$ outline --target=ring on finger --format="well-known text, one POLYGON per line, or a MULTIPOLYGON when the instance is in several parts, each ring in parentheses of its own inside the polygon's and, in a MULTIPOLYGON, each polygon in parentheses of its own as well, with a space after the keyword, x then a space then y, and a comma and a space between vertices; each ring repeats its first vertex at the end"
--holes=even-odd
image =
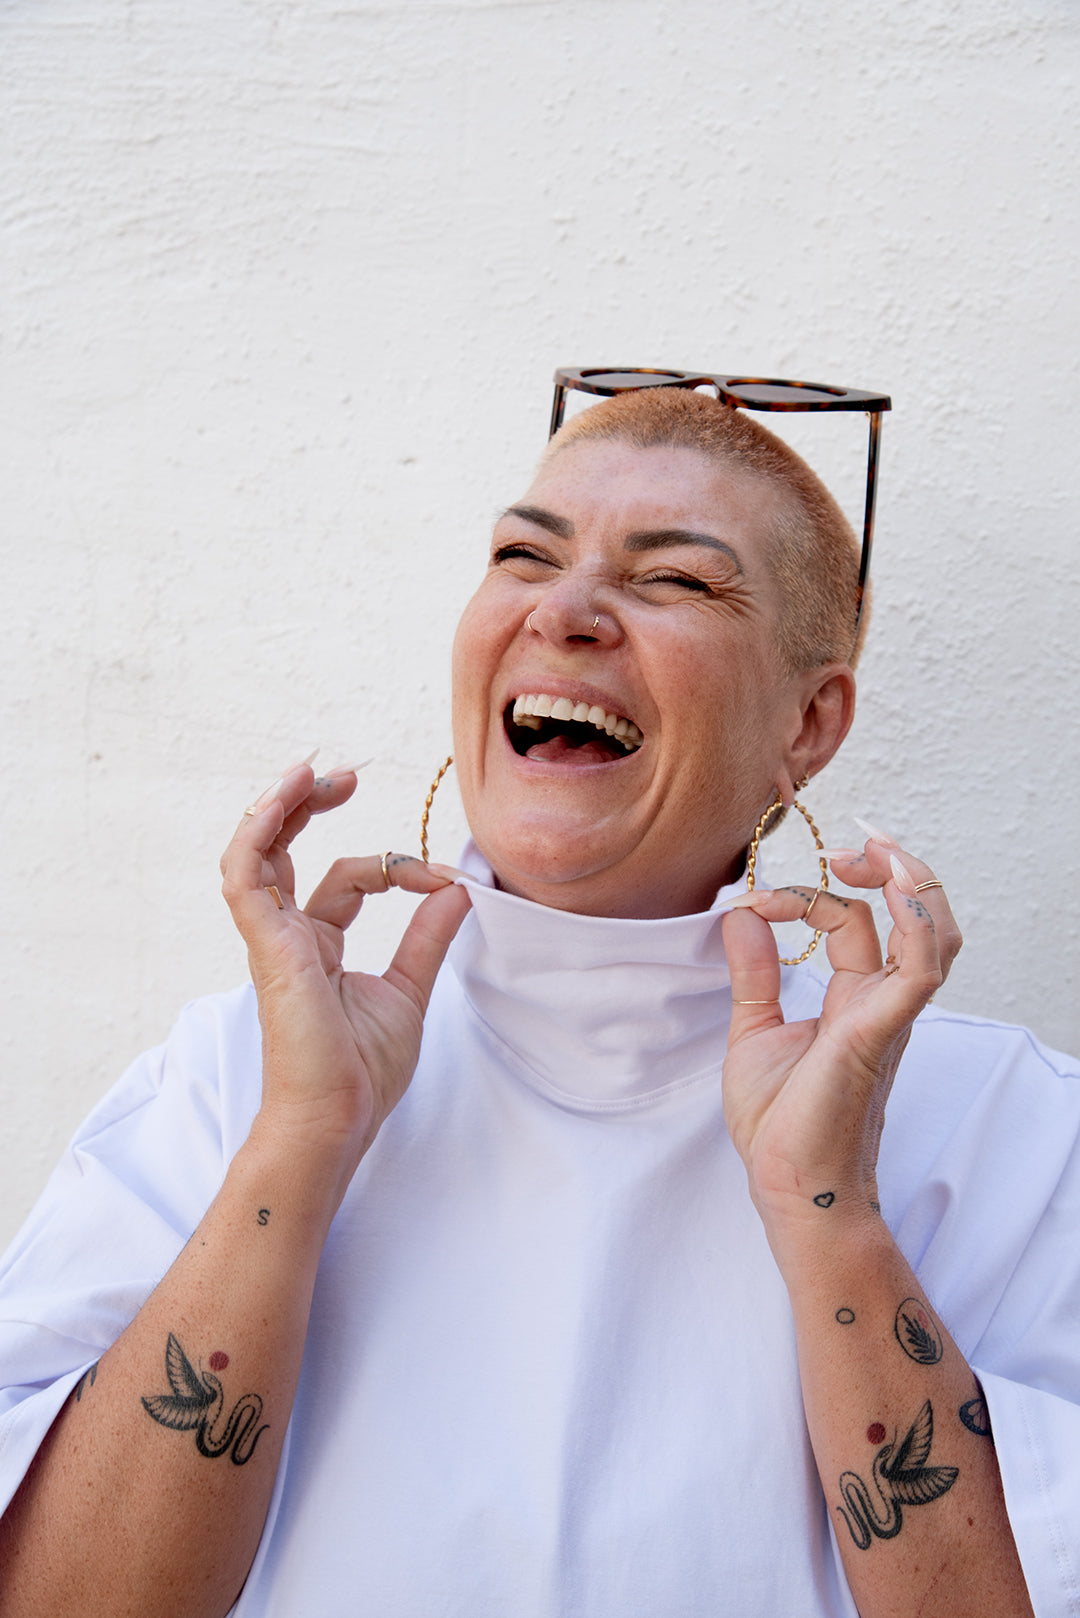
POLYGON ((809 903, 802 919, 806 923, 823 889, 819 887, 814 893, 809 903))
POLYGON ((385 890, 388 891, 395 886, 391 878, 387 862, 393 851, 389 850, 382 854, 380 861, 382 873, 385 884, 385 890))
POLYGON ((940 880, 935 878, 915 885, 914 891, 916 894, 931 889, 944 887, 944 883, 940 880))
POLYGON ((278 909, 282 910, 286 907, 278 889, 275 885, 267 885, 266 890, 269 893, 278 909))

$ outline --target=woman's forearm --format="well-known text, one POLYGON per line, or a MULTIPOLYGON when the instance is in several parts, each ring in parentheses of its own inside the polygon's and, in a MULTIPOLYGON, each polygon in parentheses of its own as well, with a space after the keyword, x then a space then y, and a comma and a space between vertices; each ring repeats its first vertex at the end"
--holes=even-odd
POLYGON ((849 1217, 822 1192, 809 1217, 770 1235, 788 1286, 795 1318, 805 1409, 822 1484, 853 1595, 863 1618, 1019 1618, 1032 1612, 1005 1508, 993 1439, 978 1382, 942 1324, 880 1216, 849 1217))
POLYGON ((289 1155, 253 1136, 231 1165, 221 1191, 193 1236, 132 1323, 69 1397, 0 1526, 0 1613, 5 1618, 151 1612, 158 1618, 220 1618, 236 1600, 257 1549, 295 1393, 318 1261, 336 1202, 332 1165, 289 1155))

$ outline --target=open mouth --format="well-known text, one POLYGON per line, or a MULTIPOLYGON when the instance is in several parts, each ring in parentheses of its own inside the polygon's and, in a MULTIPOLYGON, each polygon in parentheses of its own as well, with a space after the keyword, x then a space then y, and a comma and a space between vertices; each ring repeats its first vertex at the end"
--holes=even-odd
POLYGON ((574 704, 567 698, 537 693, 519 696, 507 709, 504 722, 511 744, 520 756, 547 762, 559 762, 573 755, 573 761, 579 763, 606 762, 623 759, 642 745, 644 737, 637 725, 626 717, 583 702, 574 704))

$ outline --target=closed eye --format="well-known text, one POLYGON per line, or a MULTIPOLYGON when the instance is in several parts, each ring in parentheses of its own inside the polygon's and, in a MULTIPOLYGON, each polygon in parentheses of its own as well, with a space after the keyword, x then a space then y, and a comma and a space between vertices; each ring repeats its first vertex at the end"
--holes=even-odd
POLYGON ((496 567, 507 563, 522 562, 546 569, 558 566, 557 562, 541 548, 533 544, 518 541, 506 543, 498 546, 492 551, 491 566, 496 567))
POLYGON ((640 582, 647 584, 670 584, 707 593, 711 590, 710 585, 700 578, 672 573, 650 575, 640 582))

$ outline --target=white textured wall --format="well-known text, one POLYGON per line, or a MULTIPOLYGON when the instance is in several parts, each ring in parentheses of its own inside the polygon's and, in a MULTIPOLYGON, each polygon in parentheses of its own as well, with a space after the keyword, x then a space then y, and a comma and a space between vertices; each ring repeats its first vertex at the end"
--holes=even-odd
MULTIPOLYGON (((854 737, 811 797, 828 842, 848 842, 853 811, 891 827, 946 878, 969 943, 943 1001, 1032 1023, 1054 1042, 1080 1045, 1076 1003, 1077 905, 1077 75, 1080 14, 1071 0, 576 0, 365 4, 338 0, 6 0, 0 6, 0 210, 4 234, 0 476, 3 570, 3 1171, 0 1237, 14 1227, 77 1119, 134 1052, 161 1037, 184 999, 237 981, 244 961, 218 894, 217 855, 242 807, 285 763, 321 742, 326 763, 375 754, 354 804, 308 839, 299 861, 305 883, 333 853, 415 845, 419 802, 449 739, 446 664, 455 613, 479 568, 493 510, 517 494, 544 436, 555 363, 668 363, 752 369, 891 390, 880 501, 876 617, 854 737)), ((405 905, 388 898, 355 949, 378 960, 405 905)), ((461 814, 440 800, 432 831, 437 855, 455 856, 461 814)), ((858 488, 861 443, 844 460, 858 488)))

